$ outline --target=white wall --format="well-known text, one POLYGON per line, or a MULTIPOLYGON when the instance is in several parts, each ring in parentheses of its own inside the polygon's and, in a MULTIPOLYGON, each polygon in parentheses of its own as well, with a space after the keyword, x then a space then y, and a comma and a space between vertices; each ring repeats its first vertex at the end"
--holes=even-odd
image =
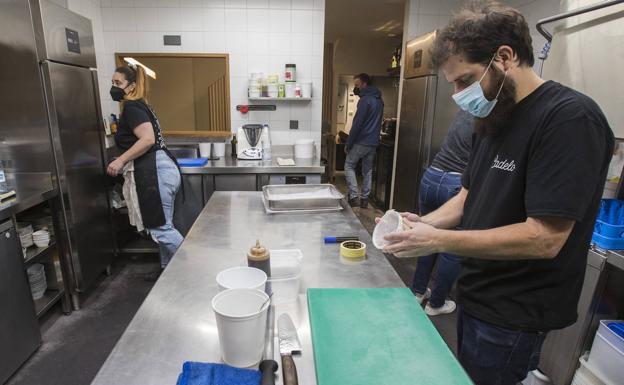
MULTIPOLYGON (((301 138, 311 138, 320 144, 324 21, 324 0, 86 0, 101 3, 102 49, 96 44, 102 103, 104 114, 118 113, 117 104, 111 101, 109 96, 110 78, 115 67, 114 52, 141 52, 228 53, 230 57, 230 73, 232 130, 245 123, 268 123, 272 129, 271 133, 273 144, 292 144, 294 140, 301 138), (276 112, 252 112, 244 115, 235 110, 236 104, 249 104, 247 97, 247 80, 250 72, 278 73, 283 76, 285 63, 297 63, 297 81, 313 81, 313 102, 276 102, 277 108, 276 112), (163 46, 163 34, 181 35, 182 46, 163 46), (299 130, 289 130, 289 120, 299 120, 299 130)), ((81 0, 69 0, 71 4, 81 0)))

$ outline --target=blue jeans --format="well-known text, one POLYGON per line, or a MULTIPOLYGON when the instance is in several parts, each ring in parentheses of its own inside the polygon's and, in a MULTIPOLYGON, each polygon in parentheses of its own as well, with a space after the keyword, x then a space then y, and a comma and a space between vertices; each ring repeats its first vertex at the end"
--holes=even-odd
POLYGON ((458 317, 457 331, 458 339, 458 358, 464 369, 476 385, 512 385, 524 380, 529 372, 536 369, 539 362, 542 345, 546 336, 545 332, 528 332, 507 329, 482 321, 467 314, 459 308, 458 317))
POLYGON ((181 181, 181 175, 176 165, 163 150, 156 151, 156 162, 160 195, 166 221, 164 225, 154 228, 149 229, 151 236, 159 245, 161 267, 165 268, 179 247, 183 240, 182 236, 175 228, 172 223, 174 208, 175 197, 180 187, 181 181))
POLYGON ((358 162, 362 160, 363 183, 361 197, 367 199, 371 191, 372 175, 373 164, 375 157, 377 146, 354 144, 348 153, 345 162, 345 174, 349 192, 349 199, 358 198, 358 188, 355 170, 358 162))
MULTIPOLYGON (((439 253, 419 258, 413 280, 412 288, 415 293, 424 294, 428 285, 432 271, 437 259, 437 275, 428 304, 435 308, 443 306, 448 295, 459 273, 461 264, 461 257, 443 253, 439 253)), ((461 175, 437 170, 429 166, 422 178, 419 191, 419 207, 421 215, 425 215, 437 209, 458 193, 461 188, 461 175)))

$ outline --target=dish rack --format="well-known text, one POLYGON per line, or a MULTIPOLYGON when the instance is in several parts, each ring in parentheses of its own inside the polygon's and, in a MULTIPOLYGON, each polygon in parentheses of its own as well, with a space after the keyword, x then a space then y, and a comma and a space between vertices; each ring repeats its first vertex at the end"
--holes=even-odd
POLYGON ((620 250, 624 249, 624 200, 606 199, 602 199, 600 205, 599 213, 596 221, 592 238, 592 242, 597 246, 604 249, 613 250, 620 250))

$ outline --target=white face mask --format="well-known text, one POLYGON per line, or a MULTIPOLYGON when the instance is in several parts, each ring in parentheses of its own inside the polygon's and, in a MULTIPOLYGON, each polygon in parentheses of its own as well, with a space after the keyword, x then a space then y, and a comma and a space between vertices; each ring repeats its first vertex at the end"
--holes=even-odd
POLYGON ((480 79, 461 91, 452 95, 452 97, 456 103, 460 108, 476 117, 481 118, 487 117, 491 112, 497 103, 497 99, 501 92, 507 75, 507 70, 504 74, 505 76, 494 99, 490 101, 485 96, 482 88, 480 84, 490 68, 495 57, 494 55, 488 66, 480 79))

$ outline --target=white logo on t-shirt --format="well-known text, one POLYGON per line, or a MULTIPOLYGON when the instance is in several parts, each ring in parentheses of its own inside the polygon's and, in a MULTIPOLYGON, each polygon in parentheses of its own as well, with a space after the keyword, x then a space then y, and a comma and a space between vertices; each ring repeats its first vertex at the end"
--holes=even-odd
POLYGON ((516 167, 515 162, 514 160, 509 161, 506 159, 502 161, 499 158, 497 154, 495 158, 491 167, 492 168, 496 168, 505 171, 512 172, 514 171, 516 167))

